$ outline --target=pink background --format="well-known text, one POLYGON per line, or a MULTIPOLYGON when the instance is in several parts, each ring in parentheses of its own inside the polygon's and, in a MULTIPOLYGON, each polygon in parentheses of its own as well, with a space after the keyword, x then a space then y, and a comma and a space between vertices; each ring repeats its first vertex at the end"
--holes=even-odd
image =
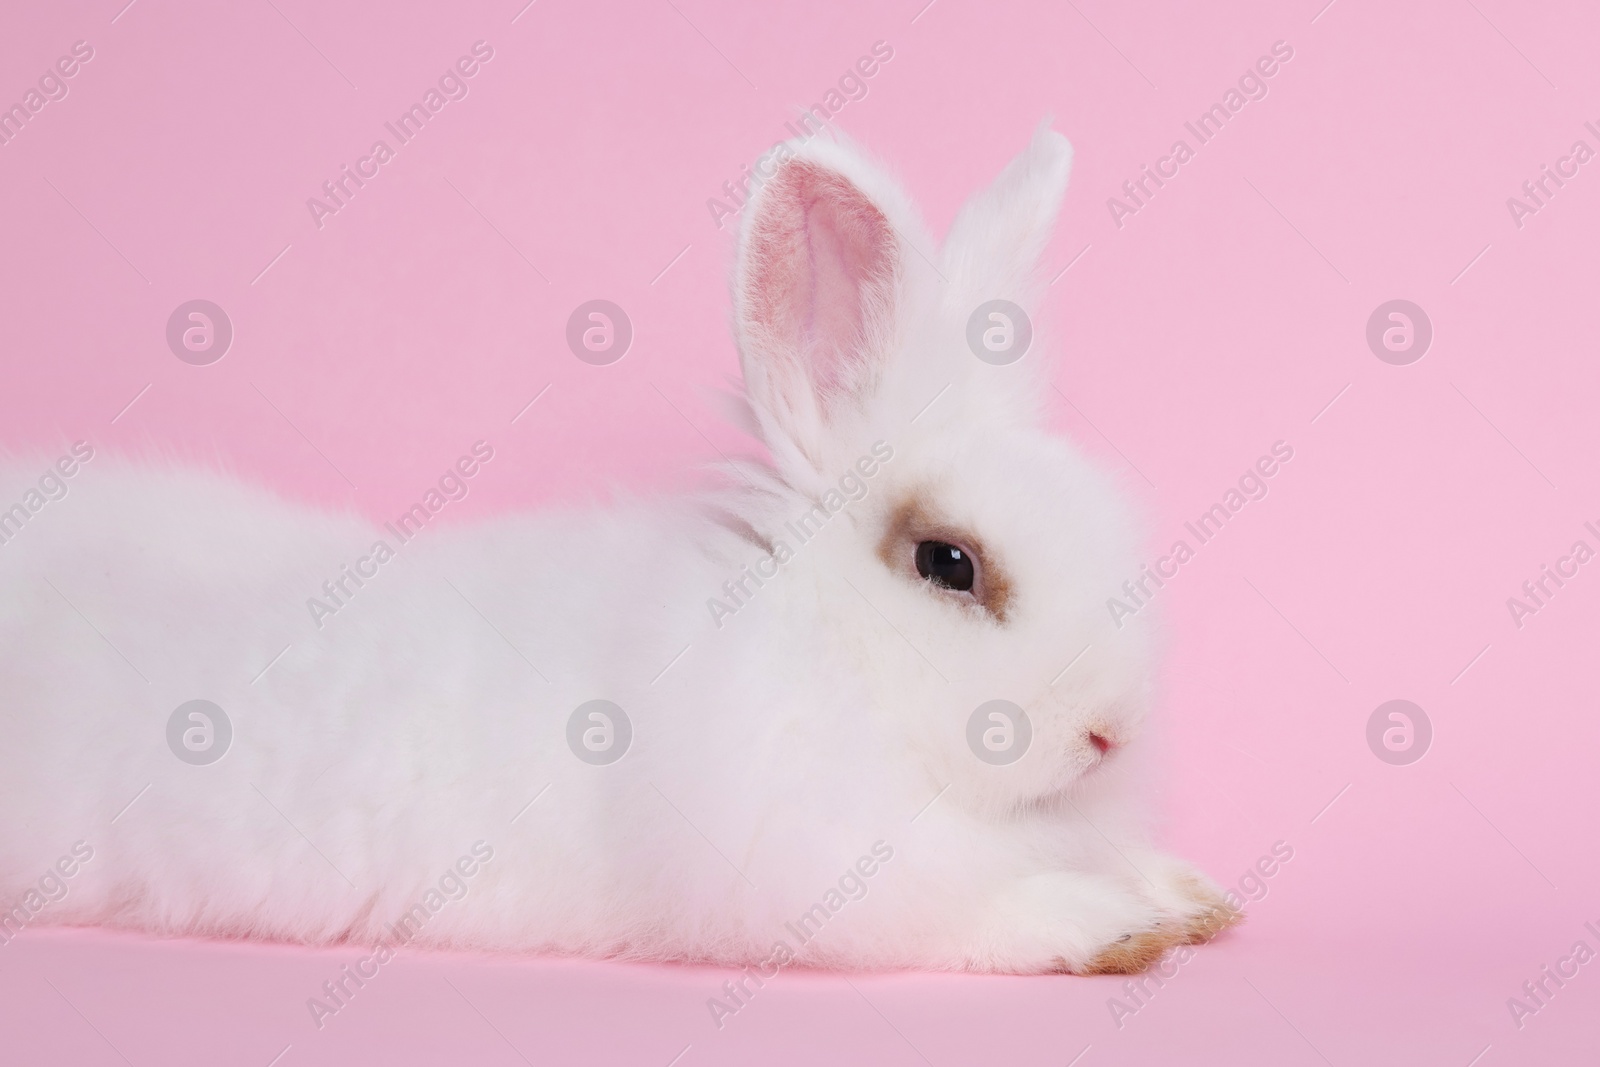
POLYGON ((737 365, 726 327, 729 240, 705 204, 878 39, 895 51, 838 124, 894 165, 940 234, 965 195, 995 174, 1046 112, 1077 147, 1076 174, 1047 264, 1063 352, 1061 427, 1127 477, 1162 549, 1279 438, 1296 458, 1161 594, 1172 640, 1163 681, 1164 839, 1229 884, 1281 839, 1295 849, 1242 929, 1207 948, 1120 1029, 1107 1006, 1121 980, 786 974, 718 1032, 704 1005, 727 975, 716 970, 409 954, 318 1032, 304 1002, 352 953, 33 929, 0 951, 0 1042, 6 1062, 97 1064, 573 1063, 698 1064, 1581 1064, 1600 1057, 1600 962, 1591 963, 1519 1031, 1505 1002, 1600 922, 1594 686, 1600 564, 1591 564, 1519 631, 1504 602, 1600 519, 1594 305, 1600 162, 1591 163, 1519 230, 1505 201, 1600 121, 1595 15, 1583 5, 1477 0, 1414 3, 1028 4, 900 0, 782 9, 709 0, 607 4, 473 0, 435 7, 254 0, 228 5, 102 0, 14 6, 0 39, 0 101, 11 102, 80 38, 96 55, 0 154, 7 237, 0 249, 0 446, 42 450, 79 437, 110 450, 223 462, 290 495, 388 517, 481 437, 500 455, 451 518, 682 483, 695 463, 750 446, 705 399, 737 365), (470 86, 319 232, 304 204, 480 37, 496 50, 470 86), (1116 228, 1105 203, 1280 38, 1295 57, 1142 211, 1116 228), (568 313, 598 296, 621 303, 637 330, 631 352, 609 368, 580 364, 562 340, 568 313), (1364 342, 1368 314, 1394 297, 1416 301, 1434 322, 1432 350, 1409 367, 1380 363, 1364 342), (1393 697, 1417 701, 1435 725, 1431 751, 1409 767, 1381 763, 1365 744, 1367 716, 1393 697), (167 315, 197 296, 226 309, 237 337, 220 363, 190 367, 165 347, 167 315))

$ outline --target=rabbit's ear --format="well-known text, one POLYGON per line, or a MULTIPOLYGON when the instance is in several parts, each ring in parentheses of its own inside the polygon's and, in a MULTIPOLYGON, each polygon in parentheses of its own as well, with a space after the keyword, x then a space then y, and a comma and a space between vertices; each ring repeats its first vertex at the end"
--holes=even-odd
POLYGON ((1069 177, 1073 152, 1066 138, 1050 129, 1049 118, 1040 123, 1029 146, 1010 162, 990 187, 972 196, 959 213, 945 241, 942 256, 953 297, 975 303, 997 298, 1009 299, 1027 306, 1036 292, 1035 266, 1051 235, 1069 177))
POLYGON ((897 227, 916 229, 915 218, 903 194, 850 148, 819 140, 788 152, 776 171, 755 193, 744 214, 734 285, 735 323, 747 393, 768 445, 783 470, 792 477, 824 470, 841 424, 862 413, 874 391, 896 334, 896 312, 903 299, 905 261, 897 227))

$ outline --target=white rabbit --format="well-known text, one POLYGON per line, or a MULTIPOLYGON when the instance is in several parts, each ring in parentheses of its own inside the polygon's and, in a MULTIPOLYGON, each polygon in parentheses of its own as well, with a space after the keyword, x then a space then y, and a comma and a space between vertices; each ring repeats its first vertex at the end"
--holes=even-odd
MULTIPOLYGON (((1200 873, 1148 846, 1136 802, 1135 745, 1153 688, 1148 610, 1114 623, 1105 603, 1137 569, 1137 538, 1113 483, 1041 424, 1049 371, 1039 340, 1007 366, 976 358, 968 321, 990 299, 1037 308, 1034 274, 1068 180, 1071 146, 1043 126, 1029 147, 964 208, 938 252, 904 193, 853 148, 820 139, 789 147, 746 205, 732 287, 749 410, 772 461, 734 464, 725 489, 698 496, 429 528, 402 544, 386 526, 314 512, 219 476, 96 457, 0 548, 0 940, 36 923, 106 924, 162 932, 370 945, 396 942, 765 966, 768 961, 839 967, 1095 973, 1141 970, 1175 944, 1206 939, 1239 916, 1200 873), (175 708, 199 698, 221 707, 228 725, 179 715, 191 750, 219 744, 215 763, 187 763, 167 733, 175 708), (395 558, 361 565, 362 584, 339 580, 380 539, 395 558), (1000 699, 1024 708, 1028 721, 977 714, 980 705, 1000 699), (592 700, 612 701, 626 716, 576 713, 592 700)), ((9 461, 0 477, 0 508, 22 498, 40 465, 9 461)))

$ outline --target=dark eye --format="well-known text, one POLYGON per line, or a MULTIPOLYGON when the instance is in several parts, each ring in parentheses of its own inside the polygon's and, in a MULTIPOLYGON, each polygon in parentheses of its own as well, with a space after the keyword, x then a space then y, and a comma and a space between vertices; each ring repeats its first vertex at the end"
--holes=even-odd
POLYGON ((923 578, 950 589, 960 591, 972 591, 975 577, 975 565, 969 553, 957 546, 938 541, 922 541, 916 547, 915 560, 917 571, 923 578))

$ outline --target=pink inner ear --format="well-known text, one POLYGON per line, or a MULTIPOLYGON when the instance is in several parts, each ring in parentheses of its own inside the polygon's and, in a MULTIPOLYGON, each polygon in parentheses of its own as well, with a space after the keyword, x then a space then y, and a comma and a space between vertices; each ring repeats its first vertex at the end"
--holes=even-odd
POLYGON ((882 212, 847 179, 810 162, 794 162, 784 167, 768 191, 753 233, 748 298, 751 321, 766 330, 773 341, 801 359, 815 391, 826 396, 849 388, 852 365, 859 360, 866 327, 869 294, 893 275, 892 230, 882 212))

